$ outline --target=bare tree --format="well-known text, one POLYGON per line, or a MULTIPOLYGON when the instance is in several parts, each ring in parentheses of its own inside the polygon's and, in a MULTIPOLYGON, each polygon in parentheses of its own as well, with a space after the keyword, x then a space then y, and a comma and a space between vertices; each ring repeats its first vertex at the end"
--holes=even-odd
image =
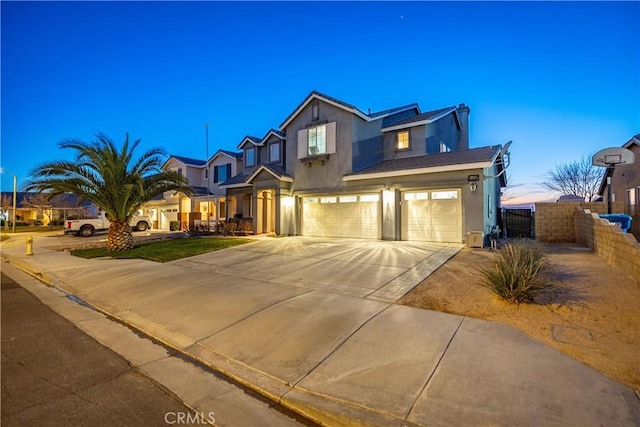
POLYGON ((603 168, 592 165, 591 156, 585 156, 580 161, 576 161, 569 163, 556 165, 554 169, 548 172, 547 179, 541 185, 548 189, 559 193, 562 195, 574 195, 582 198, 590 202, 594 200, 598 195, 599 188, 604 172, 603 168))

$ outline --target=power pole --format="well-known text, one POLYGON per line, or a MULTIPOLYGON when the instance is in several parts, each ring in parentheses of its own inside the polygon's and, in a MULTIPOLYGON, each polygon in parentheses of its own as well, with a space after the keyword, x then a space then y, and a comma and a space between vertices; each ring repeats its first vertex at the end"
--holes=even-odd
POLYGON ((210 193, 210 173, 208 159, 209 161, 209 150, 208 123, 205 123, 205 127, 206 149, 206 164, 207 172, 206 170, 207 182, 207 226, 211 225, 209 223, 211 210, 210 193))

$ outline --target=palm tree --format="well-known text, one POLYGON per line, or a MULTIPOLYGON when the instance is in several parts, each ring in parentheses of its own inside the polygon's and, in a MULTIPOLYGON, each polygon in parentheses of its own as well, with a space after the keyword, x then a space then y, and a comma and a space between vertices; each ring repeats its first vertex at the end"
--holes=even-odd
POLYGON ((65 193, 73 193, 84 199, 92 202, 105 212, 107 218, 110 222, 106 248, 110 251, 119 251, 133 248, 133 238, 129 221, 142 205, 163 192, 170 191, 182 192, 190 196, 192 192, 185 179, 178 173, 162 169, 165 152, 159 148, 151 148, 133 163, 132 159, 134 151, 139 144, 140 139, 130 144, 128 133, 120 151, 108 136, 98 132, 94 141, 86 142, 76 139, 64 140, 59 144, 61 148, 76 150, 76 161, 61 161, 47 162, 38 166, 31 172, 31 176, 25 187, 26 191, 47 192, 49 196, 65 193))

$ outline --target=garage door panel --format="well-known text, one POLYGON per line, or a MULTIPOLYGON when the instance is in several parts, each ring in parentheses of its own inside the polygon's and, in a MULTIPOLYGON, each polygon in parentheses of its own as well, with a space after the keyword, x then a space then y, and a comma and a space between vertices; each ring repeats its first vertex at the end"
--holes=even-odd
POLYGON ((462 213, 460 195, 460 190, 435 190, 429 191, 404 192, 402 200, 401 213, 401 236, 403 240, 445 242, 458 243, 462 241, 462 213))
POLYGON ((368 238, 380 238, 379 202, 367 201, 360 201, 360 196, 324 196, 316 198, 306 198, 303 202, 303 235, 312 236, 368 238), (335 200, 337 203, 322 203, 323 200, 335 200))

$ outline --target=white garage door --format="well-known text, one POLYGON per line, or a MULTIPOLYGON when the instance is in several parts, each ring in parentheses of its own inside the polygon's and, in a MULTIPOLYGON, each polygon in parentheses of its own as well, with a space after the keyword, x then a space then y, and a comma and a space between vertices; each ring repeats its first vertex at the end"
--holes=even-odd
POLYGON ((308 236, 343 237, 368 238, 376 239, 380 237, 380 194, 365 194, 363 195, 334 195, 314 197, 304 197, 303 202, 303 217, 302 221, 303 235, 308 236))
POLYGON ((161 208, 160 207, 158 228, 164 230, 170 230, 170 225, 171 221, 178 221, 178 205, 169 205, 165 207, 161 208))
POLYGON ((414 191, 403 193, 401 209, 402 213, 401 230, 401 240, 457 243, 462 242, 462 215, 460 189, 446 189, 444 190, 414 191))

